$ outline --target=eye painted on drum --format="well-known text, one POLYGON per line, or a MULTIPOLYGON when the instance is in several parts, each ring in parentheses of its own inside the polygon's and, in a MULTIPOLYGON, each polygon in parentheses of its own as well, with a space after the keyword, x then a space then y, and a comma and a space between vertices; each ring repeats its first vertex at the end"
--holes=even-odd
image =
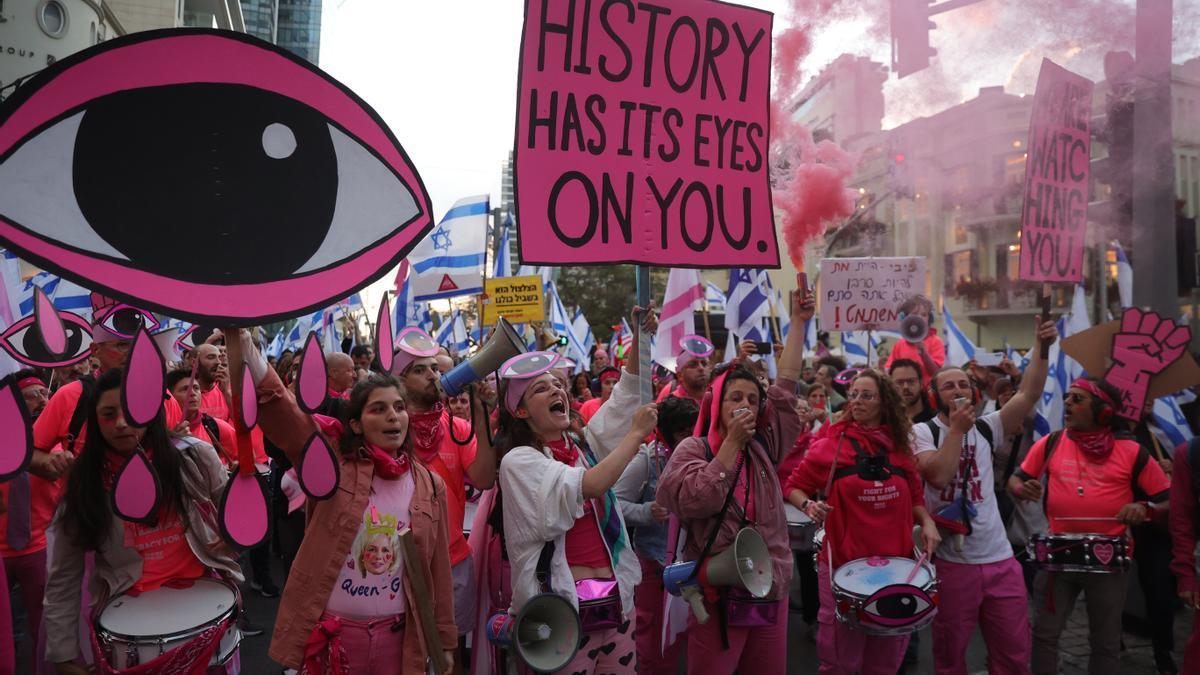
POLYGON ((376 112, 342 85, 313 66, 265 42, 212 30, 175 30, 123 36, 61 60, 11 98, 0 115, 0 209, 0 236, 26 257, 66 276, 87 280, 116 297, 193 321, 281 317, 328 302, 388 269, 417 242, 430 224, 428 197, 412 164, 376 112))
POLYGON ((917 587, 905 584, 895 584, 881 589, 867 599, 862 610, 870 620, 883 626, 908 624, 920 618, 934 609, 935 605, 930 596, 917 587))
POLYGON ((37 367, 51 368, 69 365, 79 362, 88 356, 92 342, 91 326, 85 319, 69 312, 59 312, 66 334, 66 346, 62 354, 51 354, 39 336, 36 327, 35 316, 31 315, 16 322, 0 335, 0 346, 19 362, 37 367))
POLYGON ((96 319, 97 324, 117 336, 131 340, 135 338, 139 329, 145 327, 148 332, 156 331, 162 325, 150 312, 125 304, 118 304, 106 310, 102 316, 96 319))

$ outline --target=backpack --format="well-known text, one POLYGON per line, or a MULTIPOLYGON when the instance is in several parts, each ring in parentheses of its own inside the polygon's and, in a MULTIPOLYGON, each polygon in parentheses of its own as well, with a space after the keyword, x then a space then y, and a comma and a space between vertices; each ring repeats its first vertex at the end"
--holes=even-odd
MULTIPOLYGON (((988 443, 990 448, 994 450, 995 446, 991 426, 982 420, 977 420, 974 425, 976 430, 988 443)), ((941 427, 932 419, 923 422, 930 431, 935 449, 940 445, 940 433, 941 427)))
POLYGON ((78 378, 82 391, 68 424, 68 429, 63 448, 70 452, 74 452, 74 443, 87 420, 89 403, 95 387, 95 378, 89 374, 78 378))

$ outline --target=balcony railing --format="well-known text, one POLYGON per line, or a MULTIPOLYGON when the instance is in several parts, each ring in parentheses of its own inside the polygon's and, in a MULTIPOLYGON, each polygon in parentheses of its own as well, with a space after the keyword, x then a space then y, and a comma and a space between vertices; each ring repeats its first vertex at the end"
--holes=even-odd
MULTIPOLYGON (((982 292, 959 296, 964 304, 964 310, 967 315, 1034 314, 1039 310, 1038 294, 1035 289, 1027 287, 1002 286, 982 292)), ((1071 295, 1056 288, 1051 297, 1053 307, 1057 310, 1066 309, 1071 302, 1071 295)))

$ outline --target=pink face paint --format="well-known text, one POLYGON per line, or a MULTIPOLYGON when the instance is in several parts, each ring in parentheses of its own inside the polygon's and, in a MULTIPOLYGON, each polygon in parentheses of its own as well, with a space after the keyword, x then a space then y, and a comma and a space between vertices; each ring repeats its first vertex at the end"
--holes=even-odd
POLYGON ((380 306, 376 325, 375 346, 375 352, 384 372, 391 372, 394 355, 394 338, 389 300, 386 293, 380 306))
POLYGON ((298 475, 300 484, 304 492, 311 498, 320 500, 332 496, 338 485, 340 476, 338 463, 333 451, 319 432, 314 432, 307 443, 302 455, 298 475))
POLYGON ((320 343, 315 332, 310 332, 305 345, 297 376, 297 397, 299 405, 305 412, 314 413, 324 402, 328 392, 328 376, 325 359, 320 343))
POLYGON ((267 499, 263 485, 255 473, 247 475, 238 473, 228 480, 221 502, 219 520, 223 538, 232 545, 241 549, 253 548, 265 540, 269 530, 267 499))
POLYGON ((138 331, 123 375, 122 404, 127 419, 131 425, 141 427, 146 425, 154 419, 163 403, 165 384, 165 363, 156 343, 143 327, 138 331))
POLYGON ((50 299, 40 287, 35 287, 35 321, 41 341, 49 353, 56 356, 63 354, 67 347, 67 334, 62 320, 50 299))
POLYGON ((257 397, 252 375, 247 365, 243 363, 242 372, 242 387, 240 398, 242 420, 247 430, 254 428, 257 421, 257 397))
POLYGON ((14 382, 0 389, 0 436, 6 439, 5 443, 0 444, 0 483, 26 469, 31 458, 33 449, 32 436, 32 426, 21 394, 14 382))
POLYGON ((144 453, 139 449, 133 453, 121 468, 116 478, 111 498, 114 513, 124 520, 138 522, 148 520, 157 512, 160 494, 158 477, 144 453))

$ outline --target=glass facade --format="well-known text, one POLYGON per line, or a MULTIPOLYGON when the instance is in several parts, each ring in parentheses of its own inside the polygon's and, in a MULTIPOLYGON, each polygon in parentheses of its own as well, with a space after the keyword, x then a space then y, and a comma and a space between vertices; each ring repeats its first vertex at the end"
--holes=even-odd
POLYGON ((278 0, 276 44, 315 64, 319 64, 319 50, 322 0, 278 0))
POLYGON ((278 0, 240 0, 246 31, 249 34, 272 43, 276 43, 276 13, 278 0))

